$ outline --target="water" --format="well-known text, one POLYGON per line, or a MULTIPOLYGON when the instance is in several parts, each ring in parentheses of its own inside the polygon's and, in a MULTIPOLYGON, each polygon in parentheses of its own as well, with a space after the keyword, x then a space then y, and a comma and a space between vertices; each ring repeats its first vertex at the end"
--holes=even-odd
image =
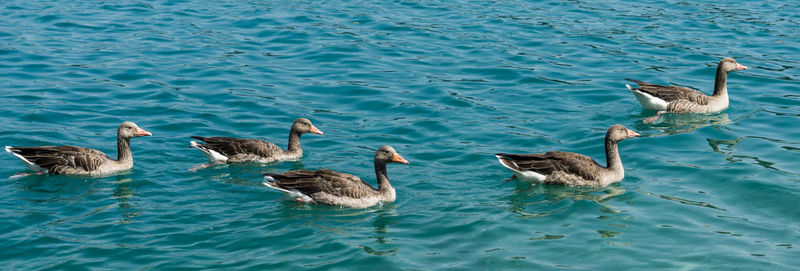
MULTIPOLYGON (((135 166, 131 173, 101 178, 35 176, 0 181, 0 261, 7 269, 343 269, 426 270, 449 269, 793 269, 800 264, 796 246, 800 245, 800 164, 799 95, 800 11, 792 1, 669 2, 629 1, 504 1, 497 3, 478 1, 151 1, 4 1, 0 13, 0 145, 78 145, 97 148, 115 157, 114 130, 124 120, 134 121, 155 136, 132 139, 135 166), (354 174, 374 183, 371 157, 380 145, 392 145, 412 164, 388 166, 389 175, 398 192, 396 203, 360 210, 323 206, 299 206, 261 185, 261 174, 300 168, 330 168, 354 174), (606 128, 618 122, 641 133, 642 137, 621 142, 620 153, 627 172, 624 182, 600 189, 536 186, 504 181, 511 174, 492 157, 495 152, 575 151, 604 162, 602 140, 606 128), (732 107, 721 114, 695 117, 669 116, 650 126, 641 123, 647 115, 624 85, 626 78, 712 90, 716 61, 731 56, 751 68, 728 76, 732 107), (285 146, 290 122, 298 117, 308 117, 325 135, 303 135, 304 159, 300 162, 222 166, 189 172, 206 160, 199 151, 187 148, 190 135, 261 138, 285 146)), ((12 155, 2 154, 0 176, 10 176, 25 169, 12 155)))

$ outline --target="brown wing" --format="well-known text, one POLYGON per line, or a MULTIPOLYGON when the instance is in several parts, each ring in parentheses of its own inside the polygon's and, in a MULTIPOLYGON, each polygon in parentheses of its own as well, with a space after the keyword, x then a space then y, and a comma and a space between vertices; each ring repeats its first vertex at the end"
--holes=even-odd
POLYGON ((357 198, 361 198, 376 190, 356 176, 350 174, 338 172, 327 169, 321 169, 316 171, 306 170, 294 170, 285 172, 282 174, 266 174, 274 179, 276 184, 281 187, 288 190, 295 189, 305 194, 310 196, 316 193, 321 192, 336 196, 357 198))
POLYGON ((664 86, 631 79, 625 79, 638 84, 638 88, 633 88, 635 89, 649 94, 659 98, 669 103, 674 101, 685 100, 701 105, 708 105, 708 96, 702 92, 684 87, 676 86, 664 86))
POLYGON ((239 154, 253 154, 266 157, 270 157, 282 152, 281 148, 272 143, 255 139, 246 139, 227 137, 205 137, 193 136, 191 137, 202 141, 206 143, 206 147, 227 156, 231 156, 239 154))
POLYGON ((57 174, 64 173, 68 173, 77 170, 91 171, 96 169, 109 159, 103 152, 96 150, 87 148, 72 146, 40 146, 38 147, 11 147, 9 150, 24 157, 24 158, 40 167, 47 169, 51 173, 57 174))
POLYGON ((501 153, 496 155, 509 159, 517 166, 518 170, 525 171, 533 171, 545 175, 549 175, 556 171, 559 171, 579 176, 588 180, 593 180, 599 174, 596 174, 602 167, 590 157, 576 153, 556 151, 551 151, 546 153, 530 154, 505 154, 501 153))

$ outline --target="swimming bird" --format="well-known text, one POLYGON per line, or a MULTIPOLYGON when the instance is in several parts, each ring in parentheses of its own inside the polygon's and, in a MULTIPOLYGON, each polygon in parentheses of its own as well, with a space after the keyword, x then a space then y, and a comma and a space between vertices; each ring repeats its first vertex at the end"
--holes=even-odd
POLYGON ((514 174, 513 178, 517 177, 524 181, 539 183, 558 185, 603 187, 613 183, 620 182, 624 177, 624 169, 618 152, 617 143, 622 140, 639 136, 639 134, 621 125, 613 125, 607 131, 605 139, 605 147, 607 166, 603 167, 589 157, 584 155, 570 152, 552 151, 546 153, 526 154, 515 154, 499 153, 495 155, 502 165, 512 170, 514 174))
POLYGON ((270 142, 254 139, 248 139, 228 137, 208 137, 190 136, 204 142, 205 144, 200 143, 196 141, 190 141, 191 147, 197 148, 205 154, 211 163, 222 163, 245 162, 249 161, 267 163, 275 161, 292 160, 299 159, 303 154, 300 142, 300 136, 305 133, 311 133, 323 135, 323 132, 318 129, 307 118, 298 118, 294 122, 290 130, 288 142, 288 149, 284 150, 270 142))
POLYGON ((103 175, 131 169, 133 165, 133 160, 130 148, 130 138, 153 135, 151 133, 140 128, 135 123, 125 121, 118 127, 117 138, 118 157, 115 161, 102 152, 94 149, 72 146, 50 146, 22 147, 6 146, 5 150, 21 160, 29 169, 41 173, 76 175, 103 175))
POLYGON ((409 162, 402 157, 391 146, 382 146, 376 151, 374 159, 374 167, 377 179, 378 189, 374 188, 356 176, 327 169, 313 170, 294 170, 285 172, 281 174, 264 173, 265 179, 264 185, 282 192, 289 198, 303 203, 317 203, 355 208, 366 208, 384 202, 393 202, 396 198, 396 193, 388 178, 386 166, 387 163, 395 163, 408 164, 409 162))
POLYGON ((719 112, 728 108, 729 104, 729 99, 726 82, 728 72, 747 69, 747 67, 738 63, 732 58, 724 58, 719 63, 717 67, 714 90, 712 95, 708 96, 701 92, 689 88, 677 86, 664 86, 640 81, 632 79, 625 79, 638 84, 636 88, 626 84, 627 88, 632 91, 643 108, 647 110, 654 110, 660 113, 666 112, 673 113, 712 113, 719 112))

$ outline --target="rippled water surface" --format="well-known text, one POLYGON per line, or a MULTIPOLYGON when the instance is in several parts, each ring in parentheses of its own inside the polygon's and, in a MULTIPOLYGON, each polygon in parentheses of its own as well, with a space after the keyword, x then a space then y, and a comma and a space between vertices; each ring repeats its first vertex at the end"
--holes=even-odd
POLYGON ((723 4, 700 1, 509 1, 3 1, 0 10, 0 145, 77 145, 96 148, 116 157, 115 130, 121 121, 132 120, 155 135, 131 140, 136 165, 130 173, 98 178, 51 176, 7 177, 26 170, 12 155, 0 154, 0 262, 8 269, 302 269, 609 269, 793 269, 800 265, 800 128, 800 9, 793 1, 729 1, 723 4), (397 191, 397 202, 360 210, 298 205, 261 185, 262 173, 325 167, 354 174, 374 184, 373 153, 380 145, 392 145, 412 164, 388 166, 389 175, 397 191), (495 152, 577 151, 604 163, 603 135, 611 124, 622 124, 643 134, 619 144, 627 174, 623 182, 599 189, 544 186, 505 181, 511 174, 492 157, 495 152), (687 86, 710 93, 717 61, 731 56, 751 69, 731 73, 728 79, 731 107, 720 115, 667 116, 652 124, 641 123, 648 116, 626 88, 624 78, 687 86), (199 151, 187 148, 190 135, 260 138, 285 146, 289 127, 296 117, 308 117, 325 135, 303 135, 304 158, 301 162, 220 166, 189 171, 206 160, 199 151))

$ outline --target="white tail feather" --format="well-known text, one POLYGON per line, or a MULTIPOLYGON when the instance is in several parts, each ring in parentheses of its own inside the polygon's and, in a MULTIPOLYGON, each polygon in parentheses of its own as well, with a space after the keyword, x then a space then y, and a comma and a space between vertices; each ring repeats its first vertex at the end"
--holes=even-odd
POLYGON ((226 162, 228 159, 228 157, 220 153, 210 149, 208 147, 201 143, 194 141, 190 141, 190 146, 199 150, 204 154, 211 163, 220 162, 226 162))
POLYGON ((282 188, 273 183, 276 180, 270 176, 264 176, 265 182, 261 183, 270 188, 278 190, 282 192, 287 198, 291 200, 295 200, 299 199, 303 202, 308 203, 313 203, 314 201, 312 198, 295 189, 289 190, 282 188))
POLYGON ((530 182, 543 182, 546 180, 546 176, 542 174, 533 171, 527 170, 520 170, 516 163, 512 160, 499 155, 495 155, 496 157, 503 166, 511 170, 520 180, 530 182))
POLYGON ((648 110, 661 111, 667 111, 668 102, 662 99, 634 88, 627 84, 626 83, 626 87, 633 92, 638 101, 644 109, 648 110))
POLYGON ((42 172, 47 172, 48 170, 37 165, 27 159, 21 155, 11 150, 12 146, 5 146, 5 150, 13 155, 19 159, 24 163, 26 167, 33 171, 42 172))

